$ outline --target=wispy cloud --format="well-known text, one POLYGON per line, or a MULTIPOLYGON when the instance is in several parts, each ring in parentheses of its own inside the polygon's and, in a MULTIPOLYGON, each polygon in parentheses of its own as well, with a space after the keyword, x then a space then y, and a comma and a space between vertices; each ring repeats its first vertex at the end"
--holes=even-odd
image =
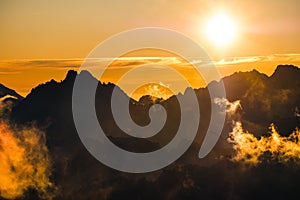
MULTIPOLYGON (((181 58, 177 57, 121 57, 119 58, 94 58, 86 59, 82 58, 66 59, 31 59, 9 60, 4 60, 0 61, 0 74, 12 73, 14 71, 18 71, 24 69, 29 69, 43 67, 55 69, 79 68, 84 61, 86 67, 102 67, 107 64, 111 63, 114 68, 122 67, 123 68, 136 66, 146 64, 171 65, 175 65, 178 67, 186 67, 189 65, 207 66, 207 62, 203 62, 202 58, 194 58, 190 63, 181 58)), ((224 58, 220 60, 212 61, 216 66, 238 64, 242 63, 265 62, 269 61, 288 62, 300 62, 300 54, 271 54, 273 55, 259 56, 231 57, 224 58)))
POLYGON ((263 62, 271 61, 286 62, 290 62, 288 63, 295 62, 300 62, 300 54, 271 54, 273 55, 261 56, 257 56, 239 57, 228 57, 215 62, 216 65, 220 65, 237 64, 244 63, 263 62))
POLYGON ((82 58, 66 59, 30 59, 8 60, 4 60, 0 61, 0 74, 1 72, 5 73, 12 70, 12 68, 17 70, 18 69, 27 69, 38 68, 42 67, 45 68, 59 69, 78 68, 84 63, 85 67, 101 67, 111 64, 111 66, 115 68, 120 67, 124 68, 129 67, 146 64, 158 64, 162 65, 167 64, 180 64, 184 62, 175 57, 121 57, 119 58, 94 58, 86 59, 82 58))
POLYGON ((0 75, 8 75, 19 74, 22 72, 18 71, 0 71, 0 75))

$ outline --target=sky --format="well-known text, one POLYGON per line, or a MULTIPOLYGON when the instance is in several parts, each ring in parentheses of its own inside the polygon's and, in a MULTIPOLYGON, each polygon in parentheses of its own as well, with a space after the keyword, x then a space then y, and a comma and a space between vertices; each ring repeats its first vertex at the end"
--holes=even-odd
POLYGON ((103 1, 99 0, 29 0, 25 1, 11 0, 0 0, 0 82, 16 90, 23 95, 27 95, 31 88, 42 82, 52 79, 59 80, 63 79, 68 69, 76 69, 93 48, 101 42, 113 35, 129 29, 145 27, 161 27, 178 31, 190 37, 203 47, 220 68, 220 73, 224 76, 236 71, 250 70, 257 68, 269 76, 278 64, 295 64, 299 63, 300 43, 300 1, 294 0, 285 1, 279 0, 265 0, 261 1, 255 0, 233 1, 191 0, 182 1, 176 0, 128 0, 124 1, 118 0, 103 1), (218 13, 225 13, 234 23, 236 28, 234 37, 224 46, 214 44, 205 33, 207 23, 218 13), (224 63, 228 67, 224 70, 224 63))

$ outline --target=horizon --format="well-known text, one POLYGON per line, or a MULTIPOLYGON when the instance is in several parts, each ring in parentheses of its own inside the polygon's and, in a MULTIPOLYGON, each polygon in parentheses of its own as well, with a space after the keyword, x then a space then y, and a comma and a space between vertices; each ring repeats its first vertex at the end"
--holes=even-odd
MULTIPOLYGON (((69 70, 73 70, 78 71, 82 62, 91 62, 91 66, 97 68, 97 64, 101 67, 101 62, 110 62, 110 65, 106 73, 102 79, 98 80, 105 83, 111 82, 117 85, 118 79, 122 74, 121 73, 114 77, 110 72, 114 72, 119 66, 130 69, 134 68, 136 64, 155 64, 160 65, 160 63, 171 66, 175 66, 175 68, 185 70, 183 69, 193 67, 193 63, 189 63, 177 57, 137 57, 129 56, 131 57, 107 58, 102 58, 82 59, 78 58, 70 59, 32 59, 6 60, 0 61, 0 77, 3 77, 2 84, 14 90, 24 97, 28 95, 32 89, 51 80, 60 81, 64 79, 69 70), (33 72, 39 74, 39 76, 28 74, 33 72), (15 70, 10 68, 10 66, 14 66, 15 70), (16 79, 21 81, 15 82, 16 79), (48 73, 50 69, 52 73, 48 73)), ((269 76, 272 74, 279 65, 293 65, 299 67, 300 65, 300 54, 273 54, 275 55, 263 56, 235 57, 231 57, 211 62, 216 66, 219 71, 221 79, 236 72, 244 72, 256 70, 269 76)), ((144 93, 141 93, 141 88, 133 93, 129 82, 122 87, 122 89, 126 94, 136 100, 143 96, 147 95, 156 96, 151 93, 151 89, 149 90, 143 89, 144 93)), ((197 88, 206 87, 207 84, 202 81, 191 85, 192 88, 197 88)), ((183 93, 187 87, 181 87, 174 92, 174 94, 183 93)), ((168 85, 162 80, 158 83, 168 89, 168 85)), ((195 63, 201 63, 200 59, 195 58, 195 63)), ((158 98, 166 98, 163 93, 160 97, 157 92, 158 98)), ((191 74, 195 74, 194 70, 191 74)))
MULTIPOLYGON (((184 89, 184 91, 180 91, 176 93, 171 92, 170 90, 166 95, 165 89, 168 89, 168 87, 164 88, 165 86, 166 85, 160 85, 162 86, 161 88, 157 88, 154 92, 153 86, 161 84, 149 84, 149 88, 145 90, 144 87, 138 88, 133 92, 135 93, 128 94, 123 88, 112 82, 108 81, 103 81, 97 80, 102 84, 110 84, 108 83, 114 84, 114 85, 119 87, 128 97, 133 99, 139 102, 141 98, 147 96, 153 97, 158 99, 167 100, 171 97, 175 95, 176 96, 180 94, 184 94, 184 93, 189 86, 184 89)), ((236 73, 244 73, 256 71, 267 76, 267 77, 271 77, 275 72, 278 67, 287 67, 292 66, 297 68, 300 69, 300 67, 296 65, 290 64, 280 64, 276 66, 272 72, 268 74, 260 71, 254 68, 252 70, 246 71, 235 71, 232 73, 227 75, 221 76, 221 79, 232 76, 236 73)), ((75 71, 79 76, 79 71, 74 69, 69 69, 65 72, 65 76, 61 79, 59 80, 51 79, 45 82, 42 82, 37 85, 36 86, 31 88, 29 93, 27 93, 25 96, 21 94, 16 90, 12 88, 8 87, 9 89, 12 89, 23 97, 25 98, 27 95, 30 94, 31 90, 37 87, 41 84, 46 84, 52 80, 56 81, 58 83, 66 79, 67 75, 70 71, 75 71)), ((200 89, 205 88, 208 86, 206 85, 202 85, 204 86, 196 87, 190 87, 193 89, 200 89)), ((5 84, 1 84, 6 87, 7 87, 5 84)), ((215 81, 220 81, 218 80, 212 80, 215 81)), ((97 78, 93 76, 93 78, 95 78, 96 79, 97 78)), ((209 85, 212 81, 208 83, 209 85)), ((5 98, 7 97, 2 97, 5 98)))

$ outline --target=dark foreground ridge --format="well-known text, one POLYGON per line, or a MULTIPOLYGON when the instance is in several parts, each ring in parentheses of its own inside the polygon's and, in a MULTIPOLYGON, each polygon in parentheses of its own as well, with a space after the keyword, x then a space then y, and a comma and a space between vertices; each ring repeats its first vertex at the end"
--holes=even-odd
MULTIPOLYGON (((290 65, 280 65, 270 77, 255 70, 248 72, 237 72, 230 76, 223 78, 227 94, 227 99, 231 102, 240 100, 242 108, 238 110, 236 115, 228 117, 219 142, 212 152, 205 158, 200 160, 197 155, 208 126, 210 117, 210 102, 207 88, 195 89, 199 103, 201 114, 198 133, 194 143, 182 158, 166 168, 152 173, 136 175, 119 172, 111 169, 98 162, 90 155, 82 144, 78 136, 74 125, 72 113, 72 90, 76 76, 89 75, 88 72, 82 72, 78 75, 76 71, 69 71, 65 79, 59 82, 52 80, 33 89, 30 94, 13 107, 10 118, 13 123, 24 124, 34 122, 46 131, 47 144, 53 161, 52 178, 60 191, 56 199, 258 199, 295 199, 298 194, 296 187, 300 184, 300 167, 295 164, 283 165, 276 162, 265 162, 245 172, 243 165, 228 160, 235 153, 226 140, 232 128, 232 120, 240 120, 246 130, 258 136, 266 135, 270 124, 274 123, 281 135, 288 135, 300 125, 300 121, 297 113, 300 108, 300 68, 290 65)), ((109 138, 116 144, 125 149, 136 152, 147 152, 155 150, 167 144, 175 136, 180 120, 180 113, 176 95, 164 101, 156 101, 165 107, 168 115, 167 121, 163 129, 156 135, 147 139, 132 138, 121 131, 114 122, 110 108, 110 102, 111 94, 114 88, 121 89, 111 83, 99 83, 96 95, 96 109, 99 122, 109 138)), ((154 102, 147 96, 138 101, 130 100, 130 110, 133 120, 140 125, 145 125, 149 123, 148 109, 154 102)), ((38 198, 35 192, 29 192, 25 199, 38 198)))

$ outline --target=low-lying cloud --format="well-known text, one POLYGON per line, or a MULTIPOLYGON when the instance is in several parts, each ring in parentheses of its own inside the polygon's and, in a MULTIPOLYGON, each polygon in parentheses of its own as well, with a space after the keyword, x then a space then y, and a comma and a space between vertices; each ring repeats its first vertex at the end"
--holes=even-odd
POLYGON ((0 163, 1 161, 0 170, 0 197, 10 199, 14 199, 20 197, 29 189, 34 189, 42 196, 51 199, 51 195, 47 191, 55 189, 53 184, 49 179, 51 172, 50 168, 51 164, 47 148, 45 144, 45 136, 43 132, 34 127, 23 127, 13 128, 4 121, 0 121, 0 163))
MULTIPOLYGON (((56 187, 50 180, 51 170, 51 162, 48 150, 46 144, 45 133, 33 125, 23 126, 11 125, 5 120, 3 116, 0 116, 0 170, 0 198, 11 199, 15 199, 23 196, 29 189, 34 190, 44 199, 52 199, 55 193, 56 187)), ((4 109, 4 104, 0 101, 0 111, 4 109)))
POLYGON ((300 133, 299 129, 296 130, 287 137, 280 135, 276 129, 274 124, 270 124, 270 129, 269 136, 261 136, 259 139, 252 134, 243 130, 241 122, 234 122, 234 126, 229 138, 228 137, 228 142, 232 144, 234 149, 236 153, 232 160, 236 161, 240 161, 251 164, 255 165, 265 160, 273 160, 282 163, 286 163, 290 161, 300 162, 300 133))
POLYGON ((225 110, 227 114, 231 115, 235 114, 239 107, 240 109, 241 107, 240 100, 237 100, 233 102, 228 101, 226 98, 215 98, 214 101, 214 103, 218 105, 221 109, 225 110))

